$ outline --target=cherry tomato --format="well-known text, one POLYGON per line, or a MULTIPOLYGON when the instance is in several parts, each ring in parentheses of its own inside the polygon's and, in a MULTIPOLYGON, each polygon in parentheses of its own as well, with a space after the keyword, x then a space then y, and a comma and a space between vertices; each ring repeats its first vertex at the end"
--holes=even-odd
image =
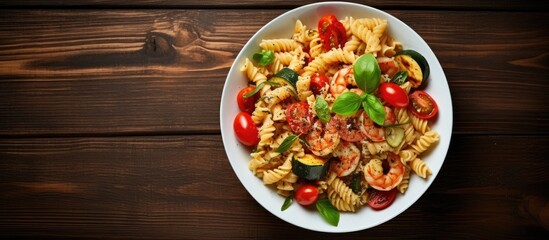
POLYGON ((243 144, 247 146, 254 146, 258 144, 259 140, 259 133, 258 129, 254 123, 249 113, 243 112, 239 112, 236 116, 233 123, 233 127, 236 134, 237 139, 243 144))
POLYGON ((337 17, 331 14, 327 14, 320 19, 318 23, 318 30, 321 35, 324 34, 328 27, 334 23, 334 22, 338 22, 337 17))
POLYGON ((408 96, 404 90, 398 85, 394 83, 388 82, 380 84, 379 89, 379 93, 381 98, 386 102, 392 106, 400 108, 404 108, 408 106, 409 100, 408 96))
POLYGON ((381 210, 386 208, 391 205, 394 201, 396 197, 397 193, 397 189, 393 188, 392 190, 386 191, 373 190, 370 194, 368 198, 368 204, 372 209, 377 210, 381 210))
POLYGON ((292 131, 297 134, 300 135, 306 134, 310 129, 313 123, 313 115, 309 109, 309 105, 305 102, 299 102, 291 104, 287 107, 286 112, 286 119, 292 131))
POLYGON ((254 94, 254 95, 248 98, 244 98, 244 95, 248 93, 253 91, 256 87, 250 86, 244 88, 240 90, 237 96, 237 102, 240 110, 247 113, 252 114, 255 108, 255 102, 256 102, 258 98, 258 94, 254 94))
POLYGON ((321 89, 325 88, 329 83, 329 80, 325 75, 317 74, 313 76, 310 82, 310 88, 312 92, 316 95, 319 95, 321 91, 321 89))
POLYGON ((323 46, 324 50, 328 51, 333 48, 343 47, 347 41, 347 34, 345 28, 342 23, 338 21, 338 19, 333 15, 329 14, 324 16, 319 20, 318 27, 319 35, 323 42, 323 46))
POLYGON ((437 104, 431 96, 427 93, 423 91, 415 91, 409 96, 410 100, 410 104, 408 105, 408 109, 415 115, 420 118, 424 119, 428 119, 433 117, 437 114, 438 110, 437 104))
POLYGON ((295 194, 295 198, 298 203, 305 206, 315 203, 318 198, 318 190, 316 186, 308 184, 303 184, 296 190, 295 194))

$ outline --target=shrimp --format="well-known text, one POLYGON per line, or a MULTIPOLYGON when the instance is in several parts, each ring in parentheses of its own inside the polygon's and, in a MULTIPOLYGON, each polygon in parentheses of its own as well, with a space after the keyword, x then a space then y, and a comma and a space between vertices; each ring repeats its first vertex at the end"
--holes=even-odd
POLYGON ((391 78, 398 72, 399 68, 398 63, 392 58, 384 57, 380 57, 376 59, 378 60, 377 61, 381 71, 383 74, 387 74, 389 78, 391 78))
POLYGON ((336 162, 333 162, 330 167, 331 171, 335 173, 338 177, 342 177, 347 176, 353 172, 354 172, 357 167, 358 166, 361 154, 359 148, 352 143, 345 141, 341 141, 333 153, 333 156, 337 158, 336 162))
POLYGON ((306 139, 309 144, 309 150, 314 154, 318 156, 325 156, 333 152, 338 145, 340 141, 340 136, 338 132, 337 121, 333 118, 325 125, 318 119, 313 125, 310 132, 306 137, 306 139))
POLYGON ((405 166, 401 163, 400 158, 398 155, 390 151, 387 158, 389 169, 388 171, 384 170, 383 164, 382 160, 378 159, 372 159, 365 165, 363 170, 365 179, 369 185, 378 190, 385 191, 391 190, 400 184, 404 176, 405 166))
POLYGON ((330 80, 330 85, 329 89, 331 94, 336 98, 341 94, 347 90, 348 85, 352 85, 356 86, 356 82, 354 81, 352 67, 347 67, 342 69, 335 73, 331 81, 330 80))
POLYGON ((359 121, 360 111, 359 114, 351 115, 353 116, 345 117, 340 115, 336 115, 334 118, 337 120, 340 137, 344 140, 350 142, 356 142, 360 141, 365 138, 366 138, 366 135, 361 131, 359 121))
MULTIPOLYGON (((380 142, 385 140, 385 128, 377 125, 373 122, 364 111, 359 118, 359 125, 362 132, 371 140, 375 142, 380 142)), ((396 118, 394 112, 390 107, 384 106, 385 111, 386 113, 384 125, 391 125, 395 123, 396 118)))

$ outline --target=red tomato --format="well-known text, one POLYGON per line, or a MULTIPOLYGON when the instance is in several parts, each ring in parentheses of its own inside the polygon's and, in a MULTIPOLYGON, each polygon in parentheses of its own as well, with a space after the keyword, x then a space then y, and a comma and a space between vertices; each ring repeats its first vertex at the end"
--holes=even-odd
POLYGON ((293 132, 299 135, 306 134, 310 129, 313 123, 313 115, 309 109, 309 105, 305 102, 299 102, 291 104, 287 107, 286 112, 286 119, 289 125, 293 132))
POLYGON ((333 15, 329 14, 324 16, 319 20, 318 27, 319 35, 323 42, 323 46, 324 50, 328 51, 333 48, 343 47, 347 41, 347 34, 345 28, 342 23, 338 21, 338 19, 333 15))
POLYGON ((411 101, 409 105, 408 104, 408 109, 415 115, 420 118, 424 119, 428 119, 434 117, 438 111, 438 107, 435 101, 430 95, 423 91, 414 91, 409 97, 411 101))
POLYGON ((379 89, 379 93, 381 98, 386 102, 392 106, 400 108, 404 108, 408 106, 409 100, 408 96, 404 90, 398 85, 394 83, 388 82, 380 84, 379 89))
POLYGON ((243 112, 239 112, 236 116, 233 123, 233 127, 236 134, 238 141, 247 146, 254 146, 258 144, 259 140, 259 132, 251 117, 249 113, 243 112))
POLYGON ((397 193, 397 189, 393 188, 392 190, 386 191, 373 190, 370 194, 368 198, 368 204, 372 209, 377 210, 381 210, 386 208, 391 205, 394 201, 396 197, 397 193))
POLYGON ((315 203, 318 198, 318 190, 316 186, 308 184, 303 184, 296 190, 295 194, 295 198, 298 203, 305 206, 315 203))
POLYGON ((334 22, 338 22, 337 17, 331 14, 327 14, 320 19, 318 23, 318 30, 321 35, 324 34, 328 27, 334 23, 334 22))
POLYGON ((310 88, 312 92, 316 95, 319 95, 322 88, 324 88, 329 84, 329 80, 325 75, 317 74, 313 76, 310 82, 310 88))
POLYGON ((244 98, 244 95, 248 93, 253 91, 256 87, 250 86, 247 87, 240 90, 237 96, 237 102, 240 110, 247 113, 252 114, 255 108, 255 102, 256 102, 258 98, 258 94, 254 94, 254 95, 248 98, 244 98))

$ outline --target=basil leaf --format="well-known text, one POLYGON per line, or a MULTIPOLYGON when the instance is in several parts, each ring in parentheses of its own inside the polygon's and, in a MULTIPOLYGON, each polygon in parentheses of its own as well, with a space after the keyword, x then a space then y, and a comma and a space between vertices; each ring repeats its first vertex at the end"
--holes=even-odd
POLYGON ((299 141, 304 145, 309 148, 310 148, 310 145, 307 141, 307 140, 302 137, 299 137, 299 141))
POLYGON ((321 97, 317 97, 315 103, 315 111, 317 116, 322 122, 326 124, 330 119, 331 116, 329 110, 329 106, 327 102, 321 97))
POLYGON ((288 150, 294 142, 297 138, 298 140, 298 136, 294 135, 289 135, 291 136, 286 137, 280 145, 275 151, 279 153, 282 153, 288 150))
POLYGON ((266 66, 272 63, 274 59, 275 56, 273 51, 269 50, 263 50, 263 51, 256 53, 253 55, 253 59, 261 66, 266 66))
POLYGON ((281 211, 283 211, 289 208, 290 206, 293 202, 293 196, 291 195, 287 197, 284 202, 281 208, 281 211))
POLYGON ((265 84, 278 87, 281 86, 280 83, 271 81, 264 81, 256 86, 253 91, 250 92, 242 96, 245 98, 248 98, 254 95, 262 89, 265 84))
POLYGON ((368 94, 362 103, 366 113, 373 121, 379 125, 383 125, 384 124, 386 112, 381 102, 378 98, 371 94, 368 94))
POLYGON ((356 83, 358 87, 362 90, 367 93, 373 93, 378 87, 380 81, 381 73, 379 66, 375 57, 370 53, 366 53, 356 60, 353 66, 353 71, 356 83))
POLYGON ((361 103, 361 99, 359 95, 353 92, 345 92, 339 96, 335 101, 332 107, 332 111, 340 115, 345 116, 349 116, 357 112, 360 107, 361 103))
POLYGON ((390 82, 392 82, 396 84, 401 85, 405 82, 408 76, 408 72, 406 71, 399 71, 391 78, 390 82))
POLYGON ((338 210, 333 206, 327 198, 324 198, 316 201, 315 206, 317 210, 326 221, 330 224, 334 226, 337 226, 339 222, 340 214, 338 210))

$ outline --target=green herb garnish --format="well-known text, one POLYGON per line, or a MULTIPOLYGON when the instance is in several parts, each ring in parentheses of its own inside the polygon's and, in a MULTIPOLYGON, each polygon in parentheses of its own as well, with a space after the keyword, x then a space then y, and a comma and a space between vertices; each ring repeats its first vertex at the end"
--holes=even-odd
POLYGON ((270 50, 263 50, 260 52, 256 53, 253 55, 253 59, 261 66, 266 66, 272 63, 275 57, 274 52, 270 50))
POLYGON ((290 206, 293 202, 293 196, 291 195, 287 197, 286 198, 281 208, 281 211, 284 211, 290 207, 290 206))
POLYGON ((294 141, 298 139, 298 136, 294 135, 289 135, 291 136, 286 137, 280 145, 275 151, 279 153, 282 153, 288 150, 294 142, 294 141))
POLYGON ((317 116, 322 122, 326 124, 330 120, 330 116, 331 117, 328 103, 321 97, 317 97, 315 103, 315 111, 317 116))
POLYGON ((339 211, 333 206, 327 198, 323 198, 325 199, 319 199, 315 204, 315 206, 317 210, 326 221, 330 224, 334 226, 338 226, 340 215, 339 211))

